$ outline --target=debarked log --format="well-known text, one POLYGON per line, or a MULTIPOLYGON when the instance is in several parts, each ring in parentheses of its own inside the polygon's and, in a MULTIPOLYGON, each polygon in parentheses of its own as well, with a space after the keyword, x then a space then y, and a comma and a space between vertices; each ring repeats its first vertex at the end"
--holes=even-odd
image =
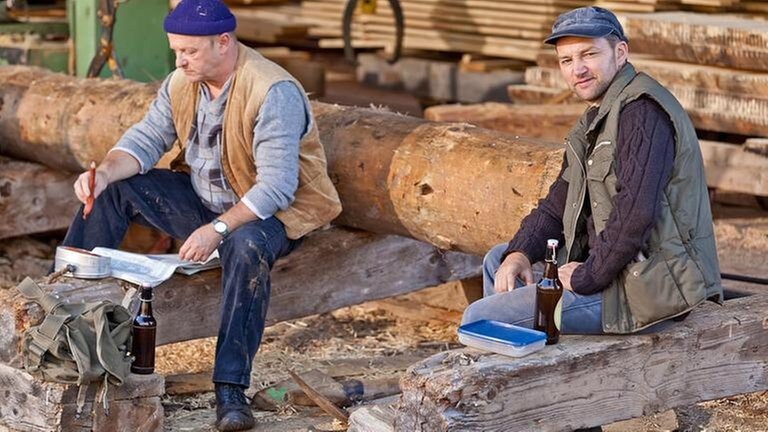
MULTIPOLYGON (((328 158, 329 171, 339 191, 344 209, 338 223, 374 232, 407 235, 446 249, 482 254, 495 244, 507 240, 517 230, 520 221, 546 192, 559 171, 563 146, 469 126, 431 122, 378 110, 312 103, 328 158)), ((124 130, 144 114, 154 94, 154 86, 126 81, 85 80, 52 73, 29 67, 0 67, 0 97, 5 101, 0 110, 0 153, 41 162, 62 169, 80 171, 92 160, 100 160, 124 130)))
MULTIPOLYGON (((314 233, 307 237, 297 250, 277 261, 272 271, 272 289, 267 319, 268 325, 283 321, 330 311, 343 307, 414 291, 448 281, 476 276, 480 273, 481 258, 463 253, 442 251, 426 243, 399 236, 374 234, 361 231, 336 228, 314 233)), ((155 288, 153 309, 158 321, 157 344, 165 344, 217 335, 221 291, 219 269, 188 276, 177 275, 155 288)), ((42 315, 39 306, 22 299, 14 288, 0 292, 0 361, 17 367, 21 364, 19 356, 20 337, 24 330, 40 321, 42 315)), ((42 286, 70 302, 108 299, 120 303, 125 293, 124 285, 113 279, 94 280, 61 279, 58 283, 42 286)))
POLYGON ((471 431, 561 431, 598 426, 709 400, 768 389, 768 295, 756 295, 727 301, 723 307, 710 302, 699 306, 683 321, 657 333, 627 336, 562 336, 558 344, 521 358, 508 357, 467 348, 438 354, 412 366, 401 380, 402 396, 396 416, 396 430, 412 432, 471 431))

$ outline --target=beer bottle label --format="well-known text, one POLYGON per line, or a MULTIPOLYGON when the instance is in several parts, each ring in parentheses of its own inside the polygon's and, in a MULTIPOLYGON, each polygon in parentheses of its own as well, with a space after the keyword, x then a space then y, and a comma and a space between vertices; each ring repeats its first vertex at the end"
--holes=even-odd
POLYGON ((554 324, 558 331, 560 331, 561 327, 562 309, 562 296, 558 301, 553 314, 554 324))

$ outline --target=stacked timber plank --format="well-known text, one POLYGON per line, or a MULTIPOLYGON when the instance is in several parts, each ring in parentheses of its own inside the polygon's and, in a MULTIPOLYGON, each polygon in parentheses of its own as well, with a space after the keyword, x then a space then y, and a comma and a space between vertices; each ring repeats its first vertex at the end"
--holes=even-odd
POLYGON ((744 3, 751 3, 738 0, 597 0, 596 5, 610 9, 616 12, 652 12, 676 10, 688 10, 703 11, 715 13, 720 13, 736 11, 744 9, 744 3))
POLYGON ((273 44, 278 43, 286 43, 305 39, 312 24, 300 16, 300 9, 299 4, 288 4, 266 5, 257 4, 249 6, 239 6, 230 8, 237 19, 236 34, 238 38, 249 42, 253 42, 273 44))
MULTIPOLYGON (((592 3, 591 1, 575 0, 522 0, 506 1, 472 0, 401 0, 406 22, 404 47, 410 49, 473 53, 528 60, 534 60, 542 46, 541 41, 549 32, 552 23, 557 15, 567 10, 592 3)), ((341 46, 341 21, 345 0, 304 0, 301 5, 303 17, 318 26, 310 30, 310 35, 323 38, 320 46, 341 46)), ((353 37, 361 46, 386 47, 392 43, 394 36, 394 23, 391 10, 387 2, 379 1, 377 13, 372 15, 357 14, 353 23, 353 37)))
MULTIPOLYGON (((768 136, 768 22, 755 19, 682 12, 647 14, 625 14, 620 17, 630 40, 631 61, 639 71, 648 73, 675 94, 691 117, 697 129, 737 135, 761 137, 768 136)), ((566 89, 556 64, 554 53, 538 57, 538 66, 526 69, 526 85, 509 88, 511 98, 519 103, 539 100, 566 89)))
POLYGON ((715 15, 679 12, 649 14, 625 14, 620 18, 630 39, 632 52, 652 55, 656 58, 702 65, 717 66, 739 70, 768 71, 768 23, 762 20, 745 17, 741 18, 725 15, 715 15))
MULTIPOLYGON (((756 142, 754 137, 768 137, 768 22, 757 19, 677 11, 648 14, 624 14, 620 16, 630 40, 630 60, 637 69, 654 77, 677 97, 690 116, 701 137, 710 137, 714 132, 733 144, 701 140, 709 187, 768 197, 768 183, 765 178, 768 167, 768 157, 750 147, 737 144, 756 142)), ((537 65, 525 71, 525 84, 509 86, 508 94, 517 105, 501 104, 431 107, 424 113, 427 118, 440 121, 460 121, 523 135, 560 140, 564 138, 568 123, 573 123, 579 115, 579 105, 541 105, 553 101, 579 103, 570 93, 559 72, 554 51, 538 56, 537 65), (519 123, 538 111, 538 120, 533 126, 519 123)))

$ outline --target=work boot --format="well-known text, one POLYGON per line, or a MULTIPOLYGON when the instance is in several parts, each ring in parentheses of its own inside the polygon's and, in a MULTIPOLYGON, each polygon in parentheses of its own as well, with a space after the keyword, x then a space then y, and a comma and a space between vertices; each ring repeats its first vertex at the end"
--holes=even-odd
POLYGON ((215 383, 216 407, 217 416, 216 427, 218 431, 238 431, 247 430, 253 428, 255 423, 250 407, 245 397, 243 388, 237 385, 219 383, 215 383))

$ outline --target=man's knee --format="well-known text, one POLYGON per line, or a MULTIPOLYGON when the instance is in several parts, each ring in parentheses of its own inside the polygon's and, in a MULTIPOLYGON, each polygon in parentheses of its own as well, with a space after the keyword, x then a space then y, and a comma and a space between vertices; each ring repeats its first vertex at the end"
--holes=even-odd
POLYGON ((483 300, 481 299, 474 302, 465 308, 462 318, 461 325, 477 321, 483 319, 480 315, 480 311, 482 308, 477 305, 483 300))

